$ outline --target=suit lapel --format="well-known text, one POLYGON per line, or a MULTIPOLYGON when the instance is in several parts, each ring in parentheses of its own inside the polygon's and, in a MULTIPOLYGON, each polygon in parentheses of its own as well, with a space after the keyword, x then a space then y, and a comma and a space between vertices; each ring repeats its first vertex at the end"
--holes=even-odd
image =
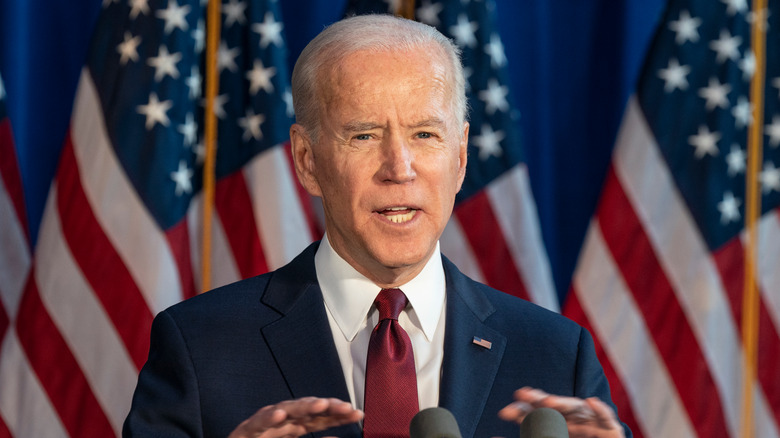
MULTIPOLYGON (((264 303, 280 312, 282 316, 274 322, 262 328, 262 334, 282 373, 293 398, 310 396, 323 397, 334 397, 346 401, 350 399, 337 352, 334 344, 321 293, 317 283, 313 257, 317 245, 312 245, 291 263, 275 273, 262 299, 264 303)), ((324 433, 316 433, 315 436, 336 435, 345 437, 362 435, 359 426, 354 424, 335 429, 331 429, 324 433)))
POLYGON ((463 437, 473 436, 490 392, 506 346, 506 338, 499 332, 483 323, 495 310, 490 302, 483 296, 474 283, 458 271, 456 267, 445 258, 444 262, 447 279, 447 318, 439 405, 450 410, 458 421, 463 437), (488 348, 475 344, 474 336, 488 341, 493 344, 488 348))

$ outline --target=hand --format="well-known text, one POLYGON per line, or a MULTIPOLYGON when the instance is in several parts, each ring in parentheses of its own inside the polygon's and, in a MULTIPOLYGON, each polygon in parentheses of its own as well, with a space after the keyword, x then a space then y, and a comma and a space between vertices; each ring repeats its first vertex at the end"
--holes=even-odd
POLYGON ((592 397, 584 400, 576 397, 567 397, 551 395, 541 390, 526 387, 518 390, 514 393, 515 401, 498 412, 500 418, 507 421, 513 421, 520 424, 533 409, 543 407, 555 409, 563 415, 566 420, 570 438, 586 437, 603 438, 621 438, 625 436, 622 425, 618 422, 617 417, 612 408, 596 397, 592 397))
POLYGON ((295 437, 341 425, 357 422, 363 418, 363 412, 353 408, 350 404, 334 398, 323 398, 307 397, 301 399, 285 401, 262 408, 251 417, 243 422, 232 432, 228 438, 264 438, 295 437))

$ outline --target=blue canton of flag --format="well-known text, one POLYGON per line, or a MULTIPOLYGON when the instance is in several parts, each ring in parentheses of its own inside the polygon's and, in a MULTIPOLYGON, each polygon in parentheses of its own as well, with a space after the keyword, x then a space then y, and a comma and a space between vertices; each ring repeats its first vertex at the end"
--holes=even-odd
MULTIPOLYGON (((191 200, 201 187, 204 152, 201 123, 204 113, 203 78, 205 30, 204 26, 205 2, 168 0, 132 0, 125 2, 106 0, 102 17, 97 26, 87 66, 95 82, 105 115, 107 131, 116 154, 142 200, 162 228, 167 229, 179 222, 187 211, 191 200)), ((220 82, 214 109, 218 122, 217 179, 239 169, 257 154, 286 140, 292 114, 282 23, 276 2, 231 0, 221 7, 224 18, 217 59, 220 82)))
MULTIPOLYGON (((666 28, 658 33, 638 86, 639 103, 666 159, 681 193, 711 250, 718 248, 744 229, 746 150, 747 131, 754 122, 749 87, 756 68, 755 57, 750 46, 750 25, 756 19, 765 29, 780 28, 780 16, 763 13, 749 13, 746 1, 723 0, 716 8, 711 1, 672 2, 667 12, 666 28)), ((780 205, 780 102, 778 95, 780 85, 780 41, 778 32, 770 32, 767 42, 767 86, 765 90, 765 131, 762 169, 759 176, 762 196, 762 212, 766 213, 780 205)))

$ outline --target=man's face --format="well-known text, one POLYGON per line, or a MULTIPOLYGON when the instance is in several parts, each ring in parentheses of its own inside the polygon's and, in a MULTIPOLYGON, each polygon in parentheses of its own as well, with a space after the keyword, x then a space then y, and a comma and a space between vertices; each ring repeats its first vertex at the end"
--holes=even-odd
POLYGON ((460 122, 453 110, 450 81, 439 52, 417 50, 379 53, 355 52, 334 68, 320 77, 324 85, 320 94, 319 134, 316 145, 310 143, 302 127, 294 124, 291 135, 299 178, 310 193, 323 199, 327 234, 334 249, 357 270, 381 286, 389 287, 404 283, 420 272, 434 251, 438 240, 451 214, 455 196, 463 181, 466 165, 468 124, 460 122))

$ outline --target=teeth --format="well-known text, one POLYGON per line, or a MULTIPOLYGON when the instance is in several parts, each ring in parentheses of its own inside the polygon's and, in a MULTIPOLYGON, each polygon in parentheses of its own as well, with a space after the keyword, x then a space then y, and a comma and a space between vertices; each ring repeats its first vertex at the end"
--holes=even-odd
MULTIPOLYGON (((397 224, 404 223, 411 220, 414 216, 416 214, 416 210, 411 210, 409 213, 386 216, 390 221, 397 224)), ((391 210, 396 211, 398 210, 392 209, 388 209, 391 210)), ((404 210, 403 208, 399 210, 404 210)))
POLYGON ((385 209, 391 211, 397 211, 408 210, 411 208, 407 207, 392 207, 385 209))

